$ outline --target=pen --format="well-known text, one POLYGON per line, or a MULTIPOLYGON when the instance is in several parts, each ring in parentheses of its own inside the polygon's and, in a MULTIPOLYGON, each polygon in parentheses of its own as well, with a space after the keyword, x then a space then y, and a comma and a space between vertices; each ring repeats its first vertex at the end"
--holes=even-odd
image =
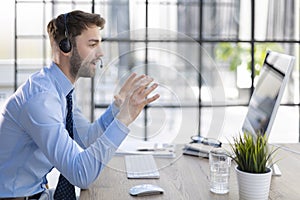
POLYGON ((144 148, 140 148, 142 149, 136 149, 139 151, 154 151, 154 149, 144 148))
POLYGON ((155 148, 157 149, 151 148, 140 148, 136 150, 139 151, 163 151, 166 149, 162 148, 155 148))

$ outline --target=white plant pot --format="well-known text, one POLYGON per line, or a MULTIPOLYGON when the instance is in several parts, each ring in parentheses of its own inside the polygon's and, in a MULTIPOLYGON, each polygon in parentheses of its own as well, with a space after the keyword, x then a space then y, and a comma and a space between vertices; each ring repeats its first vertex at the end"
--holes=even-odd
POLYGON ((266 200, 268 199, 271 181, 272 174, 272 170, 271 168, 269 172, 261 174, 257 174, 244 172, 239 170, 237 166, 236 165, 235 169, 237 173, 237 177, 239 192, 239 199, 242 200, 266 200))

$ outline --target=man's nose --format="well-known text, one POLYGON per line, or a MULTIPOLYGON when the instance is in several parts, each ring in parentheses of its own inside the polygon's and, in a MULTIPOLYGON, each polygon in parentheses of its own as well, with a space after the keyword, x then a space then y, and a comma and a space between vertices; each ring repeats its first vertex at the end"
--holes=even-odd
POLYGON ((105 55, 104 54, 101 46, 100 45, 97 49, 96 55, 97 57, 101 57, 105 55))

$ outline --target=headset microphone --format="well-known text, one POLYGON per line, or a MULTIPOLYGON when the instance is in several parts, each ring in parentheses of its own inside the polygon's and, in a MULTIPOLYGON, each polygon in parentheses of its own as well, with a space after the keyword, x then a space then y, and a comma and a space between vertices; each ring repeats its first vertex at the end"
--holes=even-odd
POLYGON ((101 68, 103 68, 103 62, 101 57, 99 58, 101 62, 100 67, 101 68))

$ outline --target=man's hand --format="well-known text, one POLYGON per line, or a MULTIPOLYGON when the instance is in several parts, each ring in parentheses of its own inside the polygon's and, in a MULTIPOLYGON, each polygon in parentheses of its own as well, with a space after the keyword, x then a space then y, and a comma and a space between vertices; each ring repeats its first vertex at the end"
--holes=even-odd
MULTIPOLYGON (((124 84, 121 88, 119 92, 119 93, 114 96, 115 101, 115 105, 119 108, 120 108, 122 104, 125 100, 126 96, 132 89, 134 85, 134 82, 138 80, 136 80, 136 75, 137 75, 136 73, 132 73, 128 78, 124 84)), ((140 75, 140 79, 142 78, 140 75)))
POLYGON ((147 86, 154 80, 150 76, 142 75, 138 76, 134 73, 130 75, 130 76, 120 90, 119 94, 115 96, 115 104, 120 107, 120 112, 118 113, 117 118, 118 119, 127 126, 134 121, 146 105, 158 99, 159 95, 157 94, 148 99, 147 97, 150 93, 158 87, 158 83, 155 83, 149 87, 147 86))

